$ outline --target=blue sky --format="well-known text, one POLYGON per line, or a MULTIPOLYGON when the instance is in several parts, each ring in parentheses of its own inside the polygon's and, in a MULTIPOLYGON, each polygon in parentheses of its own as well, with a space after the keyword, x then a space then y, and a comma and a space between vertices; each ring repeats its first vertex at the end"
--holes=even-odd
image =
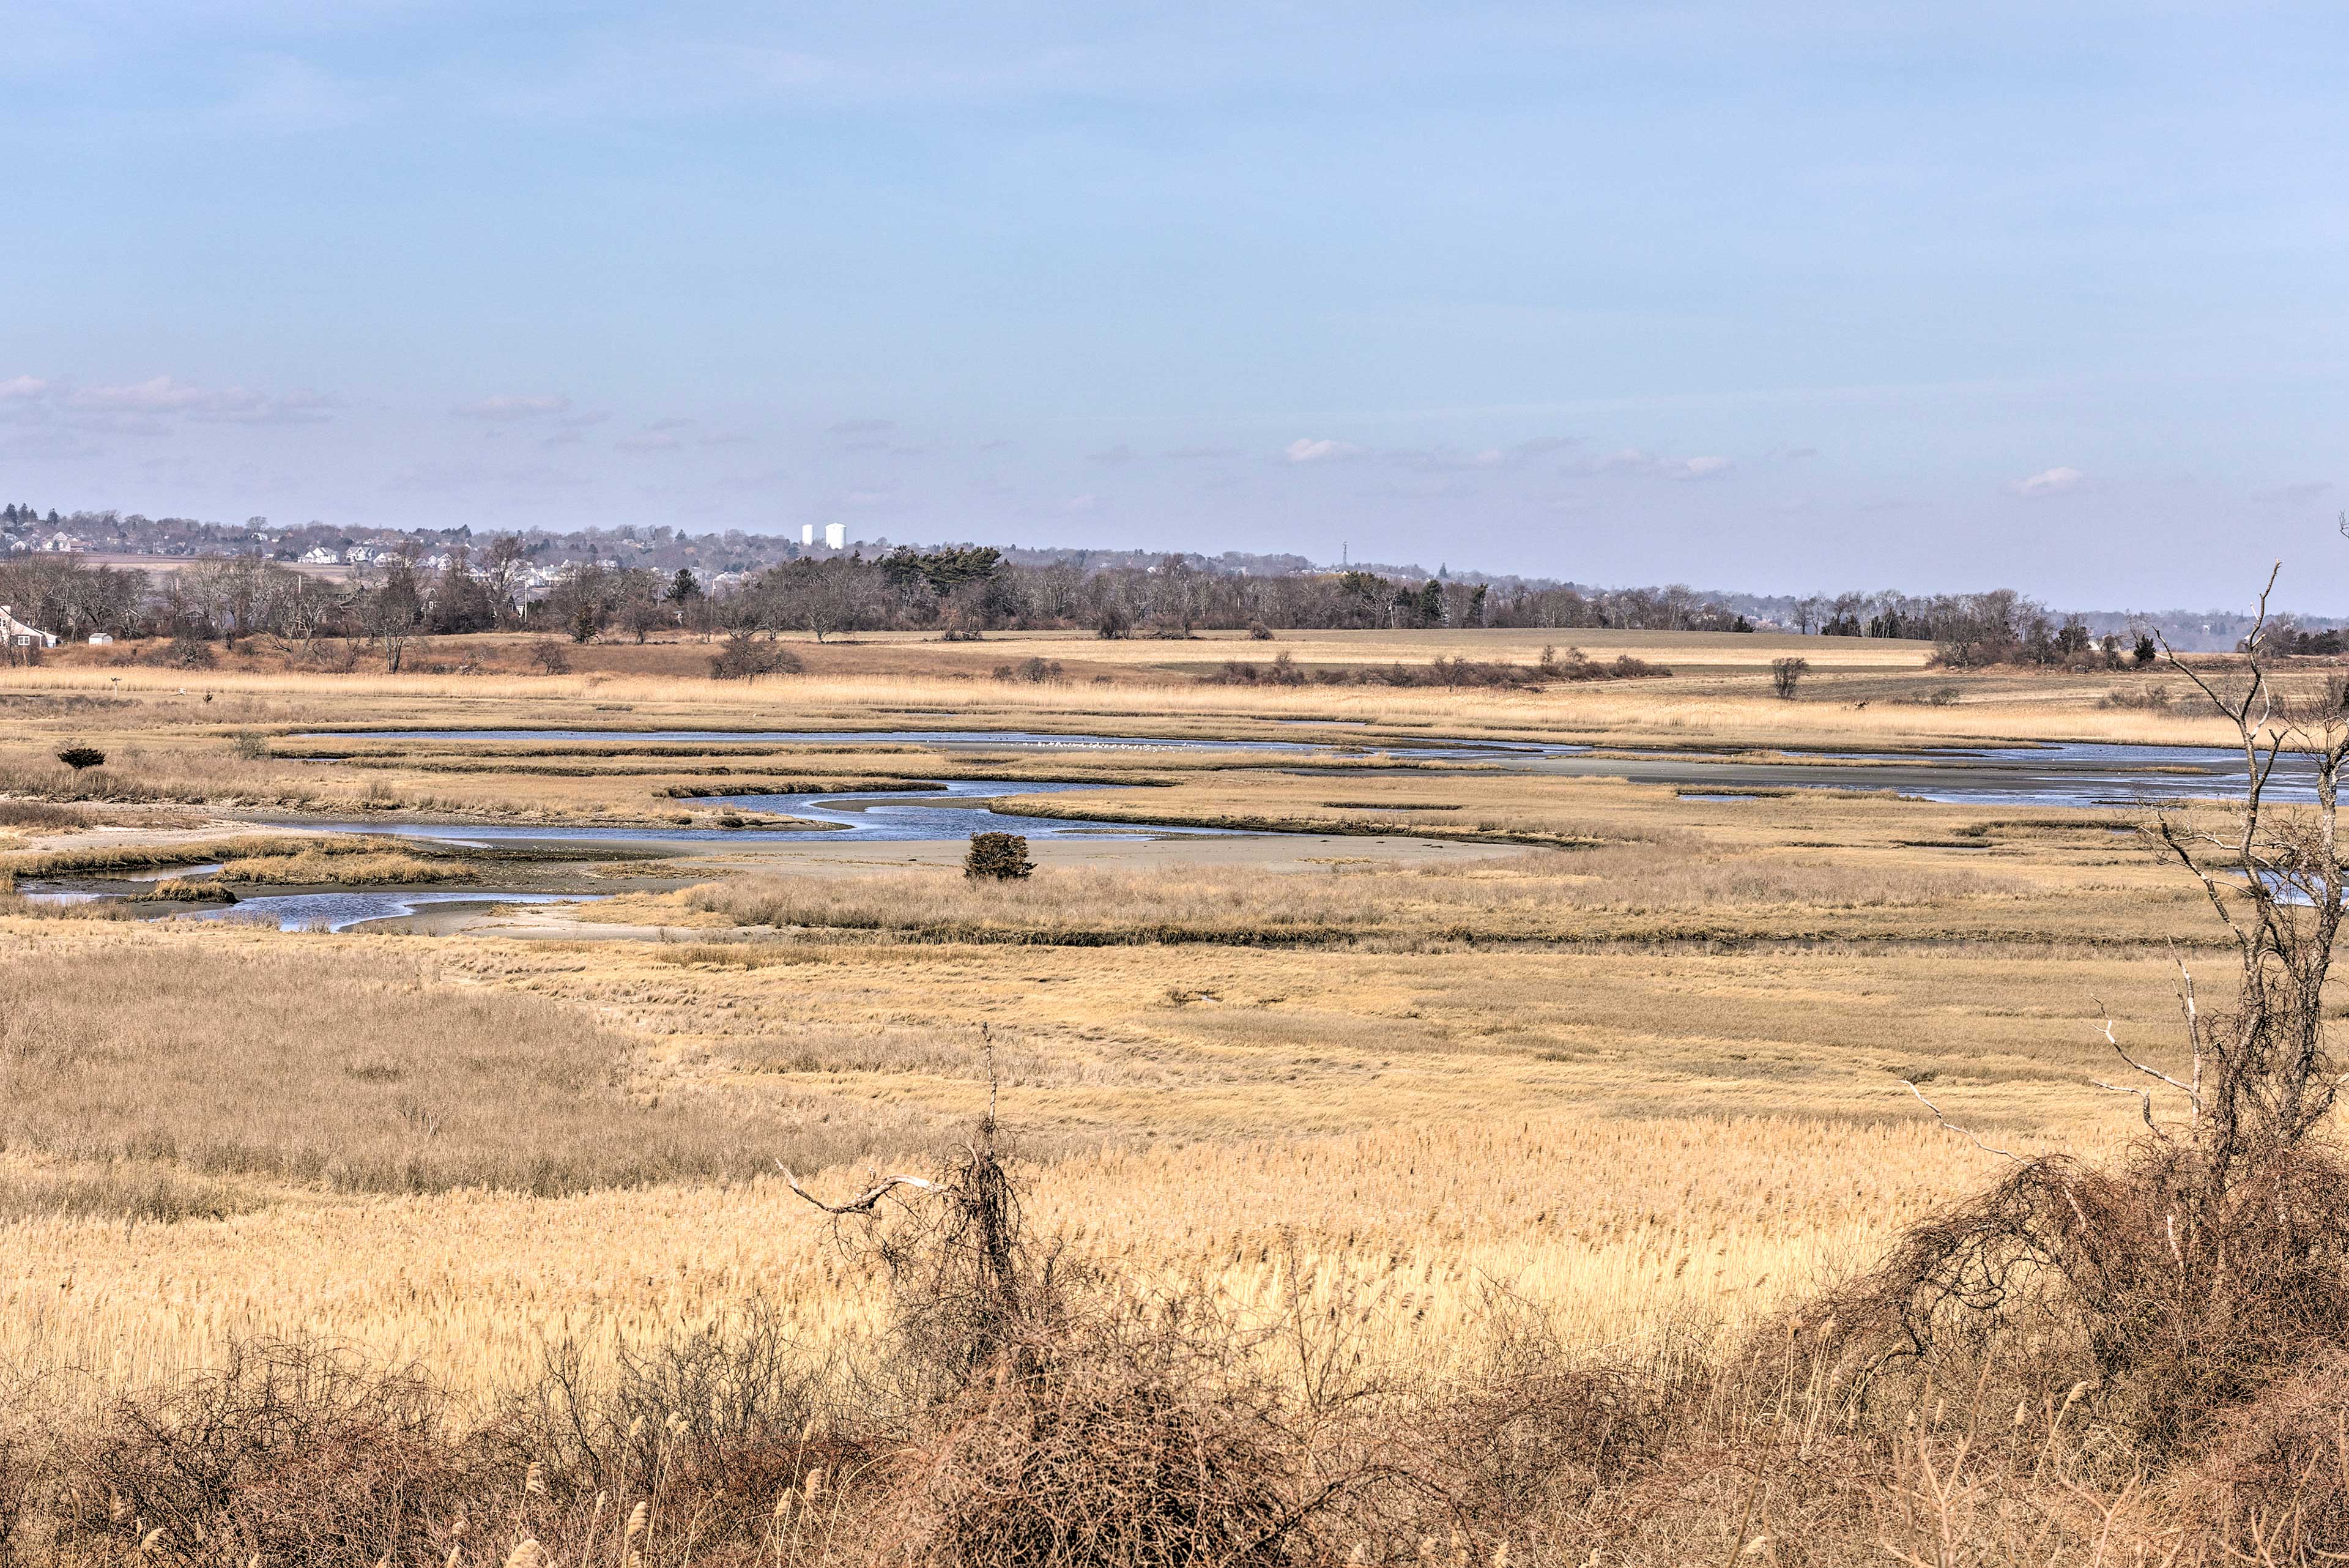
POLYGON ((1294 551, 1570 576, 1775 589, 2020 586, 2072 605, 2232 602, 2280 555, 2297 606, 2349 612, 2349 27, 2337 5, 1120 5, 682 4, 0 0, 0 493, 45 505, 475 528, 630 522, 775 530, 840 520, 854 536, 1294 551))

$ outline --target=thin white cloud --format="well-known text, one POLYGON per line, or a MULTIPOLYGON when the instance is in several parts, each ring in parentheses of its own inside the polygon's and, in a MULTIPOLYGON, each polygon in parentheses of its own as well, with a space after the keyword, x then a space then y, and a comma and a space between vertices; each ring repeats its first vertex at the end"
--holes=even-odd
POLYGON ((1379 454, 1383 458, 1418 471, 1432 472, 1456 472, 1516 469, 1549 453, 1579 445, 1576 437, 1548 436, 1526 441, 1507 447, 1490 446, 1465 452, 1447 447, 1395 451, 1379 454))
POLYGON ((160 421, 174 417, 202 421, 259 424, 298 424, 323 421, 342 405, 339 399, 309 389, 281 397, 242 388, 211 388, 189 384, 166 375, 121 385, 61 389, 25 377, 0 387, 17 389, 18 406, 57 404, 68 421, 114 430, 159 433, 167 427, 160 421))
POLYGON ((1336 440, 1301 438, 1293 441, 1285 449, 1284 454, 1288 462, 1300 464, 1340 459, 1358 455, 1362 449, 1350 443, 1336 440))
POLYGON ((326 394, 305 390, 277 398, 250 398, 241 393, 214 405, 194 407, 187 414, 193 420, 255 424, 305 424, 324 421, 343 406, 342 400, 326 394))
POLYGON ((224 401, 243 401, 255 396, 240 390, 219 392, 182 383, 165 374, 140 382, 110 387, 79 388, 69 394, 67 400, 74 409, 109 412, 161 413, 184 411, 202 407, 221 407, 224 401))
POLYGON ((27 375, 20 375, 0 381, 0 401, 16 401, 28 400, 41 397, 50 389, 50 384, 45 380, 27 375))
POLYGON ((458 406, 451 412, 458 417, 492 421, 510 422, 567 413, 573 406, 570 398, 559 395, 499 394, 458 406))
POLYGON ((2085 477, 2080 470, 2067 466, 2056 466, 2015 482, 2009 487, 2012 493, 2023 498, 2039 498, 2063 494, 2076 489, 2085 477))
POLYGON ((1620 474, 1688 482, 1724 479, 1735 472, 1735 461, 1724 455, 1711 454, 1682 458, 1666 457, 1637 448, 1628 448, 1588 458, 1568 465, 1565 472, 1581 474, 1620 474))

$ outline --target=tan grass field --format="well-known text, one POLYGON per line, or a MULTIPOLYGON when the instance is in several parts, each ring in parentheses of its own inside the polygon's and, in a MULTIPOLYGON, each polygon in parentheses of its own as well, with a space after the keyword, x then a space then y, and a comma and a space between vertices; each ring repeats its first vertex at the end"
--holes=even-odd
MULTIPOLYGON (((1633 1342, 1688 1315, 1746 1323, 1985 1176, 1994 1161, 1935 1127, 1899 1080, 1927 1082, 1953 1117, 2026 1147, 2100 1147, 2127 1132, 2127 1106, 2085 1085, 2105 1068, 2104 1008, 2156 1056, 2172 1037, 2168 944, 2205 940, 2207 913, 2110 811, 2026 811, 1791 793, 1730 804, 1613 780, 1545 778, 1392 756, 1300 776, 1273 753, 943 752, 908 746, 300 740, 302 731, 388 725, 754 729, 1002 726, 1243 739, 1514 735, 1767 749, 2054 737, 2178 742, 2211 737, 2198 721, 2094 705, 2121 677, 1940 676, 1915 645, 1802 641, 1819 670, 1796 702, 1765 694, 1776 639, 1580 637, 1580 647, 1671 663, 1671 680, 1519 693, 1198 686, 1183 662, 1267 655, 1266 644, 1056 641, 1110 684, 1008 685, 973 673, 1041 639, 804 647, 812 674, 738 687, 688 675, 699 645, 597 648, 582 675, 179 672, 73 662, 7 676, 0 785, 24 801, 19 874, 204 848, 255 857, 231 831, 417 811, 523 820, 711 821, 726 790, 992 776, 1095 780, 1106 793, 1031 798, 1019 806, 1334 834, 1299 870, 1152 857, 1048 865, 1025 886, 972 887, 947 867, 845 867, 705 846, 674 869, 680 892, 629 892, 575 920, 576 940, 307 935, 9 914, 0 1035, 9 1090, 0 1358, 127 1386, 206 1363, 234 1335, 313 1332, 423 1365, 478 1397, 531 1377, 548 1341, 656 1336, 773 1301, 818 1336, 868 1322, 871 1300, 771 1163, 830 1166, 830 1187, 889 1160, 922 1161, 983 1106, 982 1026, 999 1053, 1003 1110, 1035 1154, 1040 1218, 1142 1276, 1195 1280, 1261 1307, 1300 1269, 1323 1302, 1365 1304, 1394 1355, 1439 1361, 1466 1344, 1495 1286, 1551 1308, 1588 1344, 1633 1342), (46 758, 68 740, 107 750, 107 766, 75 778, 46 758), (693 929, 690 941, 597 940, 597 927, 693 929), (1432 838, 1461 849, 1404 865, 1396 845, 1432 838), (1897 701, 1945 680, 1963 688, 1954 706, 1897 701)), ((1523 659, 1559 637, 1416 634, 1281 639, 1301 659, 1523 659)), ((270 846, 241 870, 298 883, 346 857, 270 846)), ((401 867, 373 844, 350 880, 401 867)))
MULTIPOLYGON (((790 1190, 779 1163, 835 1199, 889 1171, 941 1172, 992 1101, 1010 1131, 1038 1237, 1114 1282, 1122 1312, 1177 1297, 1212 1314, 1266 1386, 1315 1400, 1334 1356, 1404 1399, 1391 1420, 1458 1428, 1460 1389, 1700 1367, 1695 1444, 1649 1475, 1650 1501, 1603 1530, 1624 1563, 1871 1561, 2106 1563, 2116 1520, 2160 1563, 2166 1510, 2081 1431, 2060 1472, 1950 1450, 2002 1411, 1945 1425, 1938 1403, 1856 1490, 1816 1412, 1781 1454, 1790 1387, 1759 1399, 1730 1380, 1740 1347, 2010 1167, 1998 1150, 2111 1155, 2140 1130, 2105 1030, 2152 1065, 2179 1071, 2178 961, 2221 1003, 2225 967, 2202 892, 2146 839, 2142 812, 1772 787, 1705 794, 1707 758, 1902 781, 1933 745, 2060 740, 2189 743, 2220 738, 2190 711, 2106 704, 2178 676, 1940 672, 1920 646, 1802 639, 1815 668, 1792 702, 1768 692, 1775 639, 1580 637, 1581 648, 1670 665, 1671 677, 1517 690, 1214 684, 1225 659, 1341 665, 1538 658, 1547 638, 1371 634, 1157 644, 1067 638, 796 644, 810 673, 740 685, 709 680, 701 644, 592 645, 568 677, 529 675, 526 638, 411 644, 412 673, 303 671, 264 649, 192 673, 74 656, 0 683, 0 1461, 57 1431, 122 1432, 126 1407, 274 1341, 327 1345, 429 1378, 469 1441, 502 1435, 563 1365, 602 1390, 704 1330, 777 1334, 815 1366, 872 1367, 893 1307, 858 1220, 833 1223, 790 1190), (1005 781, 1011 812, 1242 831, 1191 839, 1038 838, 1027 881, 968 881, 958 842, 869 841, 823 829, 737 836, 740 794, 889 789, 944 779, 1005 781), (50 885, 164 895, 191 865, 246 897, 318 887, 562 892, 584 905, 440 908, 339 936, 176 920, 170 902, 39 906, 16 894, 50 885), (1212 751, 956 746, 821 732, 994 729, 1268 743, 1212 751), (364 732, 398 727, 819 732, 800 741, 428 740, 364 732), (1430 757, 1413 745, 1454 737, 1579 741, 1594 754, 1571 769, 1430 757), (544 830, 453 852, 372 830, 421 819, 544 830), (1673 758, 1682 783, 1611 776, 1643 753, 1673 758), (995 664, 1056 659, 1057 681, 996 680, 995 664), (623 829, 625 843, 554 844, 571 825, 623 829), (107 753, 79 774, 54 757, 70 744, 107 753), (1820 1497, 1857 1511, 1807 1531, 1820 1497), (1300 765, 1294 740, 1345 748, 1300 765)), ((533 1530, 605 1561, 593 1487, 566 1469, 564 1515, 536 1515, 519 1473, 460 1495, 491 1520, 480 1548, 436 1515, 429 1561, 503 1561, 533 1530)), ((1418 1563, 1592 1563, 1581 1537, 1420 1541, 1418 1563)), ((898 1547, 800 1543, 738 1521, 719 1563, 899 1562, 898 1547)), ((145 1561, 170 1550, 97 1495, 79 1563, 145 1561)), ((639 1539, 650 1564, 698 1563, 695 1521, 663 1520, 639 1539)), ((726 1474, 695 1508, 736 1508, 726 1474)), ((2056 1452, 2054 1404, 2028 1424, 2056 1452)), ((172 1560, 249 1562, 212 1544, 172 1560)))

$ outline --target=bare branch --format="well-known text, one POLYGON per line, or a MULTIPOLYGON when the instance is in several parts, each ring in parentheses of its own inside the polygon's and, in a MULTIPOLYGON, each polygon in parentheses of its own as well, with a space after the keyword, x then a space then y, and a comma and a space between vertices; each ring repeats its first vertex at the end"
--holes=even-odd
POLYGON ((935 1185, 927 1179, 908 1175, 893 1175, 885 1178, 861 1196, 839 1205, 827 1203, 807 1191, 790 1169, 778 1162, 777 1168, 782 1171, 792 1190, 814 1206, 833 1215, 872 1212, 875 1204, 894 1188, 901 1185, 923 1190, 932 1190, 935 1185))
MULTIPOLYGON (((2200 1108, 2198 1090, 2131 1057, 2116 1040, 2114 1019, 2107 1015, 2103 1025, 2104 1036, 2124 1063, 2138 1073, 2156 1079, 2187 1095, 2198 1112, 2200 1108)), ((2099 1000, 2096 1004, 2100 1010, 2103 1005, 2099 1000)))
POLYGON ((2012 1151, 1990 1146, 1976 1134, 1950 1121, 1938 1106, 1924 1096, 1915 1081, 1901 1079, 1920 1104, 1934 1116, 1943 1128, 1965 1137, 1985 1151, 2009 1159, 2018 1164, 2029 1164, 2027 1160, 2012 1151))
POLYGON ((2142 1114, 2145 1124, 2158 1137, 2168 1142, 2168 1137, 2155 1121, 2150 1094, 2143 1089, 2132 1086, 2116 1085, 2098 1080, 2090 1080, 2092 1085, 2109 1092, 2139 1097, 2142 1103, 2142 1114))

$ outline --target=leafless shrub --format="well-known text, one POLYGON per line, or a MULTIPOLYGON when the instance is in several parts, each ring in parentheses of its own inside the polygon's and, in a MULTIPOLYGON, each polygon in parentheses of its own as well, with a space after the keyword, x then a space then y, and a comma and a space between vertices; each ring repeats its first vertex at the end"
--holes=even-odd
POLYGON ((2172 709, 2173 691, 2168 685, 2140 685, 2113 689, 2103 695, 2097 702, 2098 709, 2165 712, 2172 709))
POLYGON ((313 1344, 233 1345, 222 1369, 150 1397, 120 1400, 70 1445, 64 1458, 67 1534, 95 1545, 110 1540, 158 1562, 226 1567, 253 1559, 352 1568, 443 1552, 469 1478, 463 1454, 443 1425, 441 1400, 415 1375, 367 1369, 355 1359, 313 1344))
POLYGON ((1361 1477, 1358 1471, 1309 1477, 1299 1464, 1305 1450, 1275 1387, 1254 1372, 1242 1343, 1196 1303, 1123 1297, 1030 1236, 990 1109, 931 1199, 869 1226, 862 1238, 890 1280, 893 1307, 887 1385, 913 1415, 895 1496, 879 1510, 904 1554, 968 1567, 1286 1563, 1311 1557, 1313 1526, 1361 1477))
POLYGON ((622 1345, 611 1373, 596 1376, 575 1343, 555 1346, 537 1383, 510 1399, 481 1440, 501 1471, 520 1476, 534 1465, 552 1506, 591 1514, 599 1494, 624 1515, 640 1499, 693 1511, 698 1536, 709 1547, 759 1544, 767 1532, 775 1499, 822 1469, 835 1474, 871 1457, 867 1443, 833 1435, 847 1416, 826 1403, 829 1365, 791 1339, 777 1311, 754 1302, 739 1322, 690 1333, 649 1348, 622 1345))
POLYGON ((2306 1147, 2279 1152, 2215 1189, 2192 1151, 2153 1143, 2111 1171, 2056 1157, 2027 1163, 1984 1195, 1913 1229, 1882 1266, 1806 1310, 1837 1325, 1819 1347, 1836 1397, 1852 1411, 1885 1407, 1894 1388, 1913 1396, 1926 1379, 1974 1378, 1992 1351, 2030 1391, 2088 1382, 2098 1417, 2123 1431, 2144 1456, 2171 1456, 2199 1437, 2209 1420, 2282 1376, 2299 1357, 2349 1333, 2349 1171, 2331 1153, 2306 1147))
POLYGON ((1194 1339, 1177 1320, 1137 1313, 1093 1316, 1016 1356, 1003 1356, 915 1438, 903 1500, 907 1542, 923 1560, 979 1568, 1031 1565, 1270 1564, 1312 1560, 1313 1527, 1343 1486, 1299 1474, 1297 1445, 1268 1387, 1239 1375, 1212 1334, 1194 1339))
POLYGON ((1668 678, 1673 673, 1669 668, 1624 654, 1603 665, 1591 659, 1578 648, 1569 647, 1563 655, 1545 659, 1546 672, 1550 679, 1578 682, 1632 679, 1668 678))
POLYGON ((2229 1543, 2272 1542, 2269 1560, 2286 1563, 2333 1562, 2349 1555, 2349 1363, 2338 1346, 2314 1351, 2306 1364, 2240 1407, 2226 1413, 2177 1487, 2178 1512, 2204 1523, 2207 1532, 2229 1543))
POLYGON ((731 634, 709 661, 713 680, 750 680, 770 673, 802 673, 804 664, 791 649, 771 642, 761 642, 745 631, 731 634))
POLYGON ((1495 1543, 1534 1521, 1585 1520, 1609 1497, 1657 1466, 1680 1439, 1702 1392, 1702 1360, 1653 1358, 1646 1365, 1575 1351, 1545 1317, 1521 1306, 1487 1303, 1497 1309, 1488 1342, 1460 1378, 1377 1418, 1394 1432, 1391 1449, 1407 1480, 1369 1501, 1362 1526, 1408 1545, 1432 1528, 1475 1532, 1487 1558, 1495 1543))
POLYGON ((169 641, 143 652, 139 658, 140 662, 169 669, 190 670, 211 669, 217 664, 217 655, 210 641, 191 632, 181 632, 171 638, 169 641))
MULTIPOLYGON (((1538 687, 1546 676, 1563 679, 1611 679, 1611 667, 1588 666, 1590 675, 1570 675, 1505 662, 1439 658, 1424 664, 1324 665, 1304 670, 1285 651, 1265 666, 1244 660, 1226 660, 1217 670, 1200 678, 1203 684, 1233 686, 1348 685, 1419 688, 1519 690, 1538 687)), ((1641 672, 1669 673, 1631 661, 1641 672)))
POLYGON ((2239 961, 2240 990, 2232 1008, 2202 1005, 2188 974, 2181 997, 2189 1064, 2173 1075, 2142 1060, 2105 1030, 2128 1077, 2106 1087, 2137 1097, 2146 1134, 2124 1161, 2098 1169, 2063 1157, 2024 1160, 1992 1189, 1911 1230, 1885 1263, 1808 1309, 1838 1325, 1816 1341, 1809 1373, 1848 1416, 1901 1407, 1892 1391, 1929 1381, 1987 1381, 1995 1357, 2023 1389, 2084 1384, 2098 1419, 2122 1434, 2139 1463, 2169 1464, 2259 1402, 2312 1356, 2349 1334, 2349 1164, 2311 1137, 2343 1085, 2328 1044, 2323 995, 2349 887, 2349 867, 2335 833, 2339 777, 2349 751, 2349 689, 2336 680, 2315 701, 2289 703, 2271 688, 2256 650, 2240 680, 2223 690, 2173 658, 2172 663, 2236 730, 2248 776, 2231 831, 2164 817, 2154 836, 2205 891, 2239 961), (2267 789, 2278 759, 2288 752, 2308 759, 2317 775, 2314 806, 2280 805, 2267 789), (2183 1100, 2183 1126, 2156 1117, 2156 1093, 2183 1100))

